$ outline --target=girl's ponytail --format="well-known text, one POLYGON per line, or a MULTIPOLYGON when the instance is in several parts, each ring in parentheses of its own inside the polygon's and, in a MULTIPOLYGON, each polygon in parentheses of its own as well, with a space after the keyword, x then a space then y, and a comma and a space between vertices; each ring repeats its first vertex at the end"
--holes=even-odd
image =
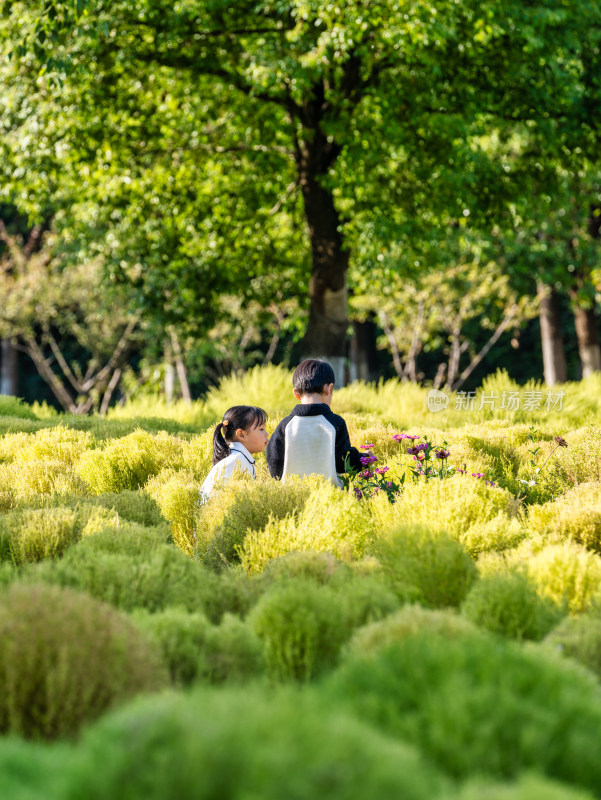
POLYGON ((223 436, 222 431, 224 424, 219 422, 214 431, 213 438, 213 451, 212 464, 214 465, 228 456, 230 451, 227 443, 223 436))
POLYGON ((224 415, 223 421, 216 426, 213 436, 213 453, 212 464, 215 465, 230 454, 230 448, 228 443, 235 441, 235 433, 237 429, 246 430, 253 426, 257 426, 266 422, 267 418, 266 412, 260 408, 252 406, 235 406, 228 409, 224 415))

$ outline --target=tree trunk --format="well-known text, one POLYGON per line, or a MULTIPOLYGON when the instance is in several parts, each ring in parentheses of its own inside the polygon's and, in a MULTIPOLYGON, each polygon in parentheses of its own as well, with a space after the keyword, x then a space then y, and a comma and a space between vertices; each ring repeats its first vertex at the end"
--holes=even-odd
POLYGON ((566 364, 561 331, 558 296, 555 290, 539 281, 538 286, 538 293, 540 300, 540 309, 539 314, 543 357, 544 379, 547 386, 553 386, 558 383, 566 382, 567 376, 566 364))
POLYGON ((375 325, 372 319, 367 319, 365 322, 353 322, 353 335, 351 339, 350 380, 360 380, 366 382, 373 380, 376 372, 376 340, 375 325))
POLYGON ((18 353, 9 339, 3 339, 1 343, 0 382, 0 394, 16 396, 18 392, 18 353))
POLYGON ((302 194, 312 254, 312 271, 309 288, 310 303, 307 330, 303 340, 302 348, 307 357, 323 357, 331 363, 334 369, 337 385, 343 385, 348 325, 346 275, 349 264, 349 253, 344 248, 340 228, 341 223, 331 191, 321 184, 340 152, 340 147, 329 140, 319 127, 326 108, 324 85, 318 85, 304 107, 304 139, 296 141, 295 154, 299 183, 302 194))
POLYGON ((574 309, 575 326, 577 337, 579 354, 582 368, 582 377, 586 378, 594 372, 601 370, 601 349, 599 343, 597 331, 597 321, 594 312, 594 308, 586 309, 574 304, 574 309))

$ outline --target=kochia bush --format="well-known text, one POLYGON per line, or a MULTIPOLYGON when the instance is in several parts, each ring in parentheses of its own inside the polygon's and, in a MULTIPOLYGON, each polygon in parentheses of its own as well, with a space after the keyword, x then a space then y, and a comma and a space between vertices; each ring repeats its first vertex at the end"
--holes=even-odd
POLYGON ((14 585, 0 596, 0 732, 32 738, 53 738, 74 734, 82 726, 119 702, 139 692, 160 688, 166 681, 166 672, 158 651, 143 638, 128 619, 86 595, 44 585, 14 585))

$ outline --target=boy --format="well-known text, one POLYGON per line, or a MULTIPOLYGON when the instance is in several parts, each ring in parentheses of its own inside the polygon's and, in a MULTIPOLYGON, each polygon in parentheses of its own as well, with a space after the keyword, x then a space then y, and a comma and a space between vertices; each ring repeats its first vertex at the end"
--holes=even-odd
POLYGON ((337 474, 345 471, 344 458, 348 453, 348 461, 351 467, 361 469, 361 453, 351 445, 345 421, 330 410, 335 378, 332 367, 327 362, 317 359, 309 359, 302 362, 293 373, 293 389, 295 398, 299 401, 290 414, 281 421, 271 437, 266 450, 267 463, 272 477, 281 478, 291 474, 299 475, 322 474, 338 486, 343 486, 337 474))

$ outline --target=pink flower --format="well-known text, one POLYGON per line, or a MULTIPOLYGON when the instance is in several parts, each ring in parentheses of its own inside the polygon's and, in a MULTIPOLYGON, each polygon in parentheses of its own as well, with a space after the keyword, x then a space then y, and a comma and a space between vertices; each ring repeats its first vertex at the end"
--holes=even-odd
POLYGON ((389 468, 390 467, 386 466, 381 468, 376 468, 375 471, 377 474, 381 474, 382 475, 386 473, 389 469, 389 468))
POLYGON ((374 447, 376 445, 372 444, 364 444, 366 445, 362 445, 360 449, 368 450, 374 447))
POLYGON ((372 477, 373 477, 371 471, 369 470, 364 470, 358 474, 358 478, 359 477, 363 479, 368 479, 372 477))

